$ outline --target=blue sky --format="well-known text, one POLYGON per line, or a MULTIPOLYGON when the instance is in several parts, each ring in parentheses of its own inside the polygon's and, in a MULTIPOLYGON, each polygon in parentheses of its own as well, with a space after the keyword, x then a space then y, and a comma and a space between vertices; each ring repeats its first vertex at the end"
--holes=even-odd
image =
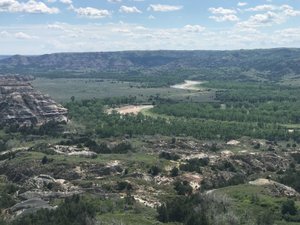
POLYGON ((245 49, 283 47, 300 47, 300 0, 248 0, 244 1, 226 0, 81 0, 0 0, 0 54, 38 54, 60 52, 107 51, 172 49, 176 50, 227 49, 245 49))

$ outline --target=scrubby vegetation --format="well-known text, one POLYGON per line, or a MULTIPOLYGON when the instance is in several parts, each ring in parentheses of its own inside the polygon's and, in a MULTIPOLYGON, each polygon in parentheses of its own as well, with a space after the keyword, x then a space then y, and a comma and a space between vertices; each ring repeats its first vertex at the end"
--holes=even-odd
POLYGON ((40 210, 36 212, 38 213, 28 215, 14 221, 11 225, 29 225, 33 224, 38 225, 55 225, 53 224, 62 225, 90 225, 94 224, 93 220, 94 220, 97 208, 90 202, 86 199, 82 198, 79 196, 73 196, 65 199, 63 203, 59 205, 57 209, 53 210, 40 210))
MULTIPOLYGON (((136 52, 112 55, 111 61, 127 58, 132 66, 119 64, 118 69, 108 67, 100 71, 89 64, 89 55, 74 55, 75 63, 70 59, 71 55, 58 55, 57 68, 48 67, 43 58, 29 58, 29 65, 10 66, 0 66, 3 71, 20 71, 33 73, 42 78, 34 84, 43 91, 50 89, 68 110, 68 124, 57 124, 52 121, 41 126, 4 126, 0 130, 0 225, 58 225, 62 224, 87 225, 129 224, 134 225, 230 225, 294 225, 300 223, 300 174, 299 170, 300 156, 299 152, 300 140, 300 90, 296 83, 291 83, 291 78, 296 79, 300 70, 295 57, 299 57, 299 50, 289 49, 268 50, 217 52, 160 52, 161 57, 157 57, 158 53, 136 52), (170 85, 181 83, 187 79, 205 81, 200 85, 187 90, 171 88, 170 85), (151 106, 137 114, 120 114, 116 109, 134 106, 151 106), (65 89, 66 81, 70 81, 72 85, 65 89), (35 60, 42 60, 41 64, 35 64, 35 60), (66 71, 65 64, 71 67, 66 71)), ((106 60, 104 54, 95 54, 99 61, 106 60)), ((17 55, 14 62, 18 65, 19 59, 17 55)))

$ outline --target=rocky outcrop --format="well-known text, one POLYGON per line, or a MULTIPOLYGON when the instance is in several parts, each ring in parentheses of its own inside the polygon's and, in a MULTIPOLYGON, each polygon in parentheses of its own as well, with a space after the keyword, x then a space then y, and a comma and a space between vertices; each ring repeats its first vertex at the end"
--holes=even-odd
POLYGON ((51 207, 48 202, 45 201, 39 198, 32 198, 17 204, 10 208, 10 211, 13 213, 14 217, 33 213, 41 209, 54 209, 54 207, 51 207))
POLYGON ((48 96, 43 94, 36 90, 31 86, 30 81, 33 80, 33 77, 27 76, 0 76, 0 125, 12 125, 16 124, 20 126, 30 126, 32 125, 37 126, 45 124, 51 121, 62 123, 67 123, 67 109, 58 104, 48 96))
POLYGON ((52 146, 48 149, 53 149, 53 151, 59 154, 70 156, 76 156, 93 157, 97 157, 97 155, 96 153, 89 150, 89 148, 85 147, 81 148, 76 146, 71 146, 59 145, 55 145, 53 146, 52 146))
POLYGON ((279 197, 283 197, 281 196, 288 197, 299 197, 299 193, 294 189, 290 187, 280 183, 274 181, 269 179, 259 178, 261 179, 253 180, 255 181, 250 181, 249 184, 257 186, 262 186, 269 187, 270 191, 271 191, 272 195, 279 197))

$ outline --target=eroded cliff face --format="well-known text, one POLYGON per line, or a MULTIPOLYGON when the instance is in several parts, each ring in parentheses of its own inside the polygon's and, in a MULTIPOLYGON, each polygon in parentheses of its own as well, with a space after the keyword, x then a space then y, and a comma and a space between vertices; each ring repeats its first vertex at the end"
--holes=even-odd
POLYGON ((30 76, 0 76, 0 125, 14 125, 16 124, 20 126, 39 126, 52 121, 63 123, 67 123, 67 115, 68 111, 61 105, 57 103, 48 96, 41 93, 33 88, 30 83, 34 78, 30 76))

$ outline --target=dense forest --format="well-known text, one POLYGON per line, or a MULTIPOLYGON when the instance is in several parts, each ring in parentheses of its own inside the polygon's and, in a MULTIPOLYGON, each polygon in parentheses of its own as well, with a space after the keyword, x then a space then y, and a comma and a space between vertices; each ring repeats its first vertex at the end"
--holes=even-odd
POLYGON ((138 116, 130 115, 125 115, 121 116, 116 113, 110 114, 105 113, 105 107, 111 107, 120 104, 135 104, 135 98, 118 98, 102 100, 90 100, 78 102, 71 102, 66 105, 70 112, 70 116, 81 123, 86 124, 89 130, 94 131, 101 137, 128 135, 147 135, 160 134, 168 136, 191 136, 200 139, 212 139, 217 138, 225 140, 233 138, 239 138, 243 136, 273 140, 286 140, 293 139, 299 142, 299 129, 290 129, 294 124, 298 124, 300 120, 300 103, 299 88, 272 84, 265 84, 257 82, 245 83, 224 83, 213 82, 203 84, 208 88, 218 89, 215 102, 193 103, 188 102, 184 103, 173 102, 169 103, 164 99, 157 98, 155 101, 156 106, 150 111, 156 115, 162 116, 155 116, 140 114, 138 116))
MULTIPOLYGON (((210 115, 207 119, 172 117, 167 118, 163 117, 153 117, 140 114, 136 116, 132 115, 121 115, 117 113, 107 114, 102 101, 98 100, 88 100, 90 101, 73 102, 66 105, 69 110, 70 116, 74 120, 86 125, 87 128, 91 133, 95 133, 101 137, 109 137, 127 135, 150 135, 159 134, 169 136, 191 136, 200 139, 213 139, 217 138, 225 140, 247 136, 258 138, 263 138, 271 140, 288 140, 292 138, 298 141, 299 136, 297 131, 289 133, 287 129, 276 123, 254 123, 251 121, 226 121, 225 118, 228 114, 224 113, 223 116, 224 120, 222 121, 214 120, 219 118, 210 115)), ((179 106, 179 113, 182 108, 179 106)))
POLYGON ((152 110, 153 112, 177 117, 196 118, 209 119, 225 121, 248 122, 252 122, 264 126, 264 124, 296 124, 300 122, 300 95, 299 88, 294 87, 255 83, 219 83, 214 82, 202 84, 208 87, 218 89, 216 96, 217 103, 204 103, 200 104, 196 103, 186 103, 164 104, 160 104, 152 110))

